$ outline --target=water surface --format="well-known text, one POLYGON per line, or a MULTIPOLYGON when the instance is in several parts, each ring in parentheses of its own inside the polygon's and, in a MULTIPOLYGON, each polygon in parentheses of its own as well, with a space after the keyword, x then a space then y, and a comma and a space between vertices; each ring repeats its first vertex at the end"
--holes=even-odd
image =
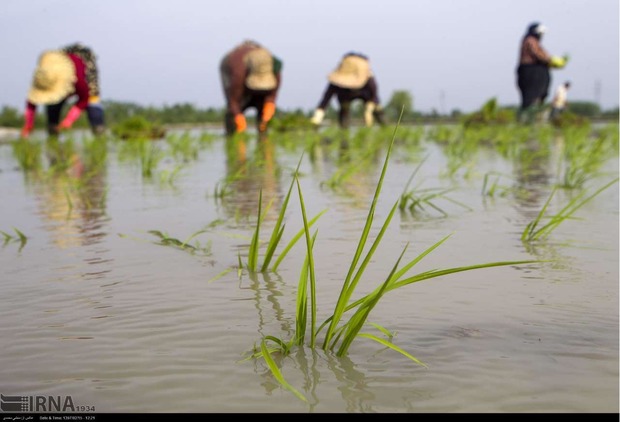
MULTIPOLYGON (((243 360, 264 335, 290 339, 294 334, 297 285, 305 256, 304 243, 296 244, 275 272, 254 273, 237 267, 240 259, 245 264, 262 191, 264 208, 272 199, 260 238, 267 241, 299 161, 300 184, 309 219, 326 209, 313 228, 318 230, 314 254, 317 277, 318 320, 330 316, 360 238, 390 139, 369 160, 364 149, 329 136, 308 150, 302 133, 297 142, 281 142, 275 137, 232 143, 217 134, 199 142, 200 130, 188 134, 199 146, 195 157, 166 154, 148 178, 122 141, 108 140, 103 165, 91 165, 78 140, 75 148, 84 168, 71 167, 59 175, 22 169, 14 156, 12 143, 0 144, 0 230, 13 235, 13 227, 27 235, 27 242, 6 241, 0 253, 2 296, 0 303, 0 391, 4 395, 40 395, 71 396, 76 404, 93 406, 104 412, 619 412, 618 353, 619 266, 618 185, 611 186, 578 211, 576 219, 563 222, 544 242, 523 243, 520 236, 527 224, 535 218, 559 180, 558 167, 566 140, 560 136, 551 142, 549 154, 522 162, 483 146, 450 171, 453 158, 440 143, 429 140, 394 146, 371 233, 374 237, 415 170, 415 187, 453 189, 434 202, 445 214, 428 206, 421 212, 397 211, 358 288, 360 297, 384 281, 405 246, 410 260, 447 235, 451 237, 412 270, 412 274, 435 269, 499 261, 538 260, 546 262, 469 271, 417 283, 387 294, 368 319, 396 333, 392 341, 428 365, 420 366, 401 355, 365 338, 356 339, 346 357, 303 346, 278 363, 286 380, 308 398, 307 404, 279 385, 262 359, 243 360), (198 246, 194 253, 161 244, 152 229, 182 241, 199 231, 188 243, 198 246), (483 195, 484 176, 491 173, 501 175, 496 195, 483 195), (363 165, 339 183, 331 183, 335 174, 357 160, 363 165)), ((549 208, 557 212, 580 191, 592 192, 618 176, 618 157, 611 154, 581 188, 558 190, 549 208)), ((288 242, 303 226, 296 188, 287 209, 283 242, 288 242)), ((43 167, 50 166, 50 152, 42 152, 43 167)), ((165 151, 165 141, 152 141, 165 151)), ((369 324, 367 332, 381 334, 369 324)))

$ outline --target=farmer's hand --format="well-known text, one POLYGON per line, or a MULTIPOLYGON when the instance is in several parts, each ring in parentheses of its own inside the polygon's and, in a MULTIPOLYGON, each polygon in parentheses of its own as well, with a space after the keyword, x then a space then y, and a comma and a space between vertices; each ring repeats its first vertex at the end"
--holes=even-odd
POLYGON ((566 64, 566 59, 562 57, 556 56, 552 56, 549 64, 550 64, 551 67, 556 68, 563 68, 566 64))
POLYGON ((314 112, 314 113, 311 119, 311 123, 315 125, 320 125, 323 120, 325 113, 323 109, 319 108, 317 108, 314 112))
POLYGON ((236 115, 235 114, 234 120, 236 128, 236 132, 239 133, 244 133, 247 128, 247 123, 244 115, 240 113, 236 115))
POLYGON ((275 115, 276 107, 274 102, 266 102, 263 106, 262 113, 262 118, 259 124, 259 132, 264 132, 267 130, 267 126, 269 122, 273 117, 275 115))
POLYGON ((275 115, 276 107, 275 103, 271 102, 265 102, 265 103, 262 110, 262 121, 266 123, 268 123, 273 117, 275 115))
POLYGON ((27 107, 24 114, 24 123, 21 132, 21 138, 28 138, 34 126, 35 114, 35 109, 27 107))
POLYGON ((67 115, 63 121, 62 121, 58 127, 59 130, 62 130, 71 128, 74 123, 79 117, 81 113, 81 109, 80 109, 76 106, 72 106, 67 115))
POLYGON ((22 129, 21 132, 21 137, 25 139, 29 138, 29 136, 31 132, 32 128, 28 126, 25 125, 22 129))

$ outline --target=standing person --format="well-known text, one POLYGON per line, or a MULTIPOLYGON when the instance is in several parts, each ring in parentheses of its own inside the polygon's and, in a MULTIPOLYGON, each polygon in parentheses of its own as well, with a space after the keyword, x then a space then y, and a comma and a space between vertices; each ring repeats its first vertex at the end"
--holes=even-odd
MULTIPOLYGON (((45 105, 47 117, 47 131, 50 136, 57 136, 60 130, 70 129, 81 114, 89 105, 89 88, 86 73, 86 66, 82 58, 75 54, 66 52, 62 50, 47 50, 40 55, 33 77, 32 84, 27 96, 24 125, 21 132, 22 138, 28 138, 34 126, 36 110, 38 105, 45 105), (77 95, 77 100, 70 108, 67 114, 61 122, 62 109, 69 99, 77 95)), ((94 133, 98 134, 103 132, 103 113, 89 114, 89 122, 94 133)))
POLYGON ((552 100, 552 107, 550 115, 550 120, 554 120, 559 117, 562 112, 566 109, 567 103, 567 94, 569 89, 571 85, 570 81, 567 81, 562 84, 556 89, 554 97, 552 100))
POLYGON ((220 63, 220 70, 221 80, 226 101, 225 128, 227 135, 245 132, 247 128, 247 124, 244 113, 248 108, 255 108, 257 112, 256 120, 259 133, 267 132, 267 125, 274 115, 276 110, 276 99, 281 83, 282 61, 261 45, 254 41, 246 40, 226 54, 220 63))
POLYGON ((323 120, 327 108, 332 97, 336 95, 340 107, 338 120, 341 128, 348 128, 350 124, 350 113, 351 103, 358 99, 364 102, 364 121, 367 127, 373 126, 375 118, 380 125, 384 124, 378 93, 378 85, 372 73, 368 57, 362 54, 354 52, 350 52, 344 55, 337 68, 327 76, 329 83, 311 119, 312 123, 318 126, 323 120))
POLYGON ((89 97, 87 109, 86 108, 89 123, 95 135, 102 134, 105 130, 105 125, 104 112, 100 97, 99 70, 97 63, 97 58, 92 49, 80 43, 75 43, 65 46, 62 50, 69 54, 74 54, 81 58, 85 66, 85 73, 89 91, 89 97))
POLYGON ((550 68, 563 68, 566 64, 568 57, 551 56, 541 45, 541 39, 547 28, 543 25, 537 22, 529 25, 526 33, 523 37, 521 42, 519 56, 519 63, 517 69, 517 83, 521 97, 521 104, 518 113, 518 118, 519 122, 531 123, 547 97, 551 80, 550 68))

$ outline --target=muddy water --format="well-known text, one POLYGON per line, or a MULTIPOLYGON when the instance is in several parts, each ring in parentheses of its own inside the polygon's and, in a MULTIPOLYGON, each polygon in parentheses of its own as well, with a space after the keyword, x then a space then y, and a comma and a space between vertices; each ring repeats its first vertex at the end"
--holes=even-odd
MULTIPOLYGON (((534 259, 544 262, 469 271, 417 283, 387 294, 368 319, 394 332, 393 342, 427 365, 422 366, 370 340, 358 337, 345 358, 310 347, 297 348, 279 363, 283 376, 309 400, 304 403, 276 382, 263 360, 243 360, 264 335, 290 340, 295 330, 295 298, 304 256, 303 243, 296 244, 276 270, 257 274, 238 269, 239 258, 245 263, 258 206, 258 191, 262 188, 264 205, 273 198, 261 237, 267 241, 303 149, 250 138, 245 144, 226 147, 222 138, 202 144, 196 159, 185 161, 172 183, 169 176, 178 161, 165 157, 151 178, 143 176, 138 162, 122 158, 122 144, 109 142, 106 164, 93 173, 83 169, 65 177, 42 176, 20 169, 8 143, 0 146, 0 229, 12 235, 15 227, 28 237, 25 245, 12 237, 0 250, 2 298, 0 302, 0 391, 4 395, 71 397, 76 406, 89 406, 103 412, 619 412, 618 311, 619 307, 618 186, 614 184, 577 212, 578 219, 564 221, 545 241, 525 245, 520 234, 543 206, 557 179, 555 158, 529 163, 537 172, 529 172, 490 149, 480 150, 454 173, 446 175, 449 163, 442 148, 431 142, 394 151, 377 206, 373 239, 421 158, 428 157, 415 176, 423 188, 450 188, 449 201, 438 197, 434 204, 445 213, 428 206, 421 213, 397 212, 358 287, 359 295, 370 291, 387 276, 405 246, 408 260, 450 234, 450 238, 415 267, 410 273, 490 262, 534 259), (204 229, 188 242, 196 247, 192 252, 160 243, 152 229, 182 241, 204 229), (496 195, 482 195, 483 177, 491 171, 503 175, 496 195), (225 195, 215 194, 230 175, 225 195)), ((302 157, 300 185, 309 218, 326 209, 316 224, 315 259, 319 323, 330 315, 359 240, 386 150, 344 182, 331 187, 329 181, 342 164, 342 150, 321 144, 302 157)), ((296 191, 290 199, 283 242, 288 242, 303 226, 296 191)), ((585 184, 590 192, 618 176, 618 157, 610 157, 599 174, 585 184)), ((575 193, 559 190, 550 206, 556 213, 575 193)), ((372 325, 365 331, 381 335, 372 325)))

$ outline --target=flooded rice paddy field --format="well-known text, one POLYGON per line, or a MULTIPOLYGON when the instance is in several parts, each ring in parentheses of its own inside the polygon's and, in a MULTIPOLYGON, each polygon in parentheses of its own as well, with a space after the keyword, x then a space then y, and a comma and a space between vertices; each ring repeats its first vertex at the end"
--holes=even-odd
POLYGON ((26 142, 6 142, 0 145, 0 228, 3 232, 0 315, 0 390, 3 395, 71 396, 76 406, 94 406, 95 412, 331 412, 619 412, 619 304, 618 125, 583 131, 546 128, 481 129, 467 134, 457 127, 400 127, 344 133, 329 128, 320 133, 275 133, 266 138, 225 139, 218 131, 170 131, 164 139, 149 141, 90 138, 87 133, 47 143, 41 134, 26 142), (317 325, 331 316, 361 235, 392 137, 394 141, 369 237, 374 240, 393 206, 400 203, 360 281, 352 300, 371 292, 386 279, 405 247, 403 262, 411 260, 446 236, 451 236, 410 270, 411 275, 433 270, 501 261, 533 260, 538 262, 465 271, 412 284, 387 293, 372 311, 363 332, 383 335, 371 322, 391 331, 393 343, 420 360, 425 367, 368 338, 357 337, 344 357, 307 343, 276 361, 286 381, 307 399, 303 401, 279 383, 263 359, 249 356, 265 335, 290 340, 295 333, 297 289, 307 250, 304 237, 283 255, 284 246, 305 226, 296 185, 285 210, 283 238, 267 271, 250 271, 247 265, 259 208, 263 213, 259 265, 296 170, 308 220, 324 211, 310 229, 316 233, 313 255, 316 278, 317 325), (580 198, 591 198, 541 238, 523 237, 527 226, 546 208, 542 224, 580 198))

